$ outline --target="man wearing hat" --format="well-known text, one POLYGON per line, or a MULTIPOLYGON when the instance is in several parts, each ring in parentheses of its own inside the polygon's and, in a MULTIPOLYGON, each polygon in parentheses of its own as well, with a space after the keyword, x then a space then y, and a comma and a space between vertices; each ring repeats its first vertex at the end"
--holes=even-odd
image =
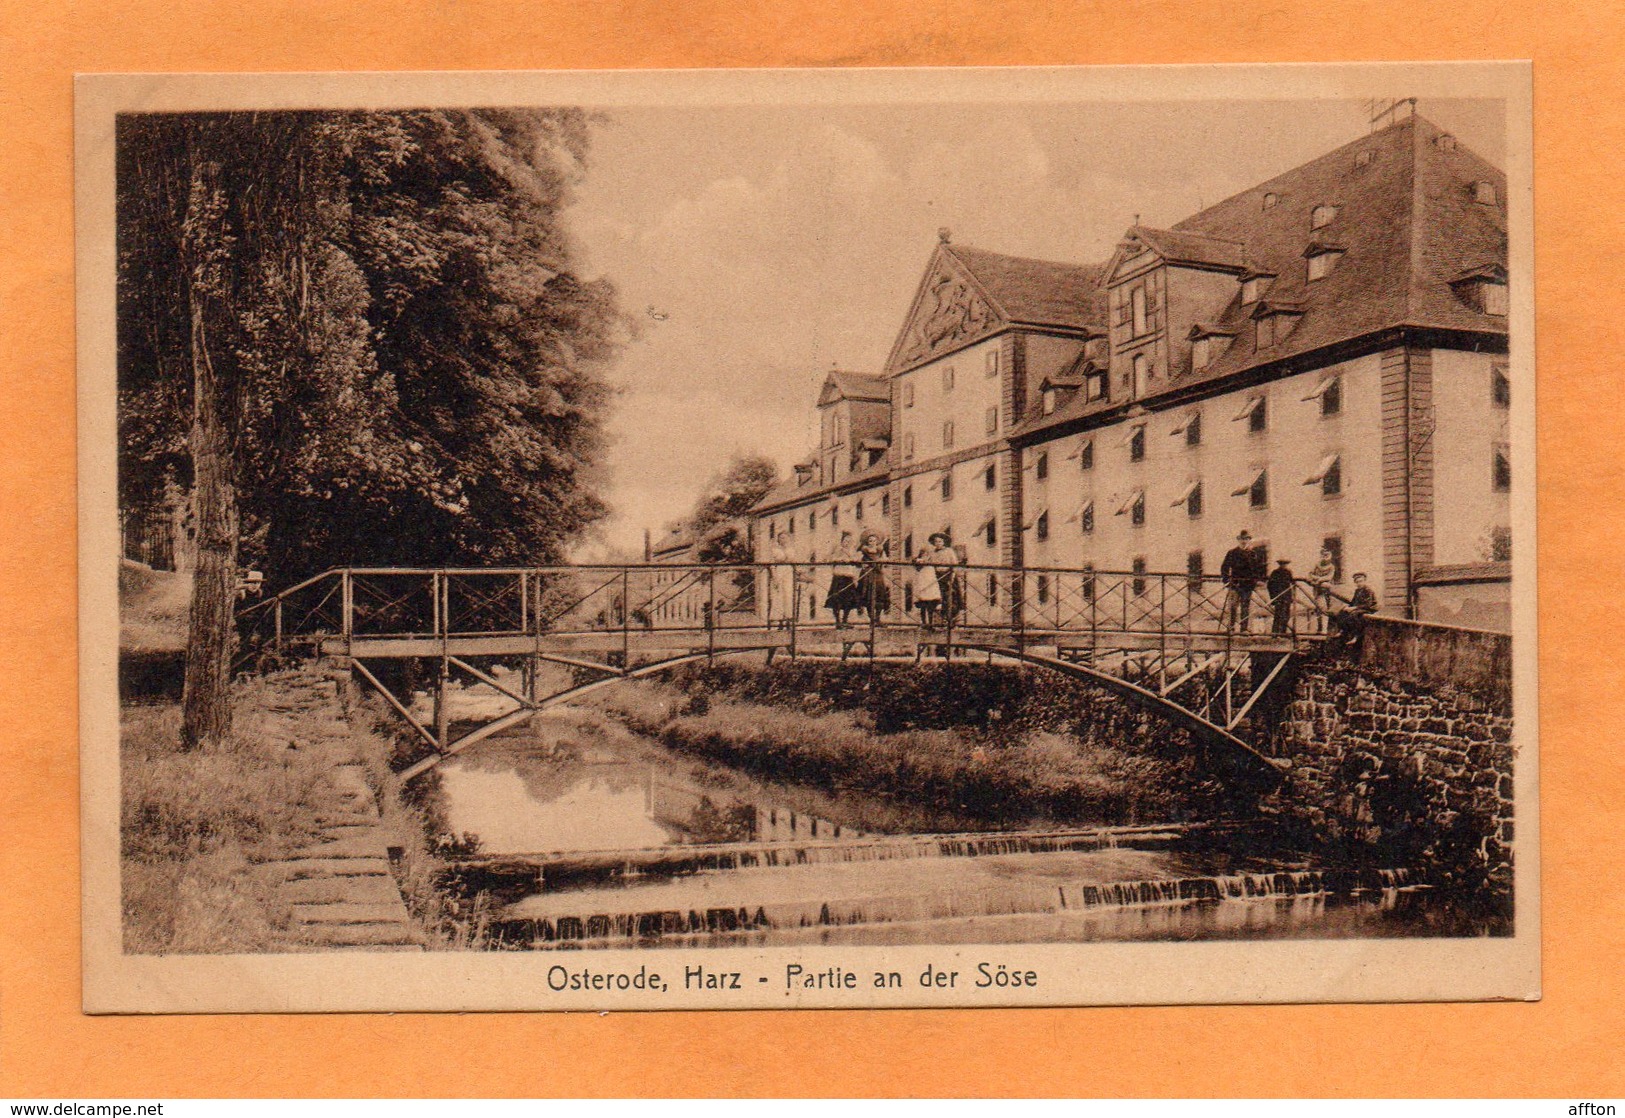
POLYGON ((1292 603, 1295 578, 1290 568, 1288 558, 1277 559, 1276 567, 1269 575, 1266 581, 1266 587, 1273 613, 1273 622, 1272 631, 1276 634, 1286 634, 1290 632, 1292 603))
POLYGON ((1259 568, 1258 559, 1251 545, 1252 536, 1244 529, 1237 535, 1237 544, 1226 553, 1220 568, 1221 577, 1231 599, 1226 604, 1226 629, 1238 629, 1244 633, 1249 631, 1251 598, 1263 573, 1259 568))

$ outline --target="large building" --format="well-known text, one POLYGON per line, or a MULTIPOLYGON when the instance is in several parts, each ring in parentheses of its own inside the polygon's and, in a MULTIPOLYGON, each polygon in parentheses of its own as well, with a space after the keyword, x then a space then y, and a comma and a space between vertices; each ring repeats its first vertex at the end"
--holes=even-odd
MULTIPOLYGON (((1213 574, 1241 528, 1305 575, 1327 547, 1345 594, 1354 570, 1366 571, 1386 612, 1498 629, 1509 625, 1510 485, 1505 175, 1426 120, 1413 115, 1166 228, 1130 227, 1106 264, 1077 265, 1018 258, 955 244, 943 230, 882 376, 831 373, 820 394, 821 446, 756 507, 756 550, 763 559, 780 536, 796 560, 827 558, 841 530, 879 529, 898 558, 911 557, 930 532, 946 531, 972 565, 1213 574)), ((971 579, 972 598, 997 598, 997 586, 971 579)))

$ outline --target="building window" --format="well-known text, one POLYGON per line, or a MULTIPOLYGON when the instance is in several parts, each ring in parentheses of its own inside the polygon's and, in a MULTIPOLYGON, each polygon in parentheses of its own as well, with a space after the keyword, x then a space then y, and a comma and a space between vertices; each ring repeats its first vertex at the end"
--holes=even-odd
POLYGON ((1263 196, 1261 206, 1261 210, 1268 210, 1273 208, 1279 203, 1279 195, 1274 192, 1266 192, 1263 196))
POLYGON ((889 516, 890 510, 890 490, 882 492, 881 499, 881 512, 882 516, 889 516))
POLYGON ((1187 556, 1187 588, 1193 595, 1201 591, 1205 573, 1204 566, 1203 552, 1198 550, 1189 552, 1187 556))
POLYGON ((1085 471, 1092 470, 1094 465, 1094 448, 1092 439, 1084 439, 1081 444, 1079 450, 1080 470, 1085 471))
POLYGON ((1482 180, 1474 183, 1474 202, 1485 205, 1497 205, 1499 201, 1498 192, 1494 183, 1486 180, 1482 180))
POLYGON ((830 519, 832 527, 838 527, 839 523, 839 506, 837 504, 830 506, 830 519))
POLYGON ((1085 601, 1094 602, 1096 595, 1096 579, 1093 564, 1085 563, 1083 568, 1082 593, 1085 601))
POLYGON ((1494 448, 1492 481, 1494 490, 1498 492, 1509 492, 1511 487, 1511 474, 1510 447, 1506 444, 1499 444, 1494 448))
POLYGON ((1320 396, 1320 413, 1322 417, 1331 417, 1340 414, 1342 409, 1342 398, 1341 377, 1334 377, 1327 384, 1320 396))
POLYGON ((1084 505, 1079 516, 1081 532, 1086 534, 1094 532, 1095 527, 1095 513, 1094 504, 1091 500, 1084 505))
POLYGON ((985 416, 985 433, 992 436, 998 432, 998 408, 996 406, 987 408, 985 416))
POLYGON ((1037 540, 1041 542, 1046 541, 1049 537, 1049 518, 1047 510, 1040 513, 1035 522, 1035 535, 1037 540))
POLYGON ((795 535, 795 518, 793 514, 787 518, 786 527, 785 531, 787 535, 795 535))
POLYGON ((1247 483, 1233 491, 1235 496, 1247 496, 1250 507, 1256 509, 1266 508, 1268 504, 1268 488, 1267 469, 1259 469, 1247 483))
POLYGON ((1322 545, 1322 550, 1329 553, 1333 568, 1332 581, 1340 584, 1343 580, 1344 569, 1343 556, 1343 541, 1341 535, 1331 535, 1323 538, 1322 545))
POLYGON ((991 548, 997 545, 997 532, 996 517, 990 517, 985 526, 985 541, 987 546, 991 548))
POLYGON ((1132 361, 1133 395, 1135 399, 1141 399, 1149 393, 1149 362, 1145 354, 1136 354, 1132 361))
POLYGON ((1136 527, 1144 526, 1146 518, 1145 500, 1142 492, 1136 494, 1130 509, 1131 524, 1136 527))
POLYGON ((808 527, 809 532, 816 532, 816 525, 817 513, 815 509, 814 511, 809 512, 808 527))
POLYGON ((954 367, 950 365, 943 368, 942 375, 942 387, 945 392, 953 390, 955 382, 955 374, 954 367))
POLYGON ((1134 427, 1128 441, 1131 461, 1137 462, 1143 460, 1145 456, 1145 428, 1143 424, 1134 427))
POLYGON ((854 504, 854 516, 857 521, 862 522, 864 518, 864 502, 861 498, 854 504))
POLYGON ((1492 394, 1492 403, 1498 408, 1509 408, 1511 401, 1511 388, 1507 365, 1498 363, 1491 366, 1492 394))
POLYGON ((1365 150, 1358 153, 1356 157, 1355 164, 1356 168, 1362 168, 1367 166, 1373 161, 1373 152, 1370 150, 1365 150))
POLYGON ((1491 529, 1491 540, 1490 557, 1492 561, 1503 562, 1510 562, 1512 555, 1512 536, 1510 527, 1504 526, 1496 526, 1491 529))
POLYGON ((1250 433, 1260 433, 1266 431, 1268 426, 1268 416, 1267 399, 1262 395, 1255 398, 1256 404, 1248 417, 1248 428, 1250 433))
POLYGON ((913 380, 908 380, 903 383, 902 388, 903 404, 905 408, 911 408, 915 406, 915 386, 913 380))
POLYGON ((909 432, 904 435, 903 446, 903 455, 905 460, 911 460, 915 454, 915 445, 913 432, 909 432))
POLYGON ((913 504, 912 485, 905 485, 903 490, 902 503, 904 508, 911 508, 913 504))
POLYGON ((1211 362, 1212 356, 1211 338, 1205 336, 1196 339, 1193 343, 1192 350, 1192 367, 1193 371, 1205 370, 1211 362))
POLYGON ((1171 431, 1173 438, 1183 436, 1187 446, 1195 447, 1200 445, 1202 436, 1200 412, 1192 412, 1187 415, 1184 420, 1171 431))
POLYGON ((1036 577, 1036 594, 1038 605, 1047 604, 1050 596, 1050 579, 1048 574, 1040 573, 1036 577))
POLYGON ((942 441, 944 449, 951 449, 954 445, 954 425, 953 421, 947 421, 943 423, 942 434, 942 441))
POLYGON ((1250 277, 1243 281, 1241 299, 1243 304, 1250 304, 1255 303, 1262 297, 1268 284, 1269 276, 1260 275, 1250 277))
POLYGON ((1042 414, 1047 415, 1053 414, 1057 405, 1057 395, 1053 387, 1046 387, 1042 390, 1041 397, 1041 406, 1042 414))
POLYGON ((996 489, 997 485, 996 466, 991 464, 984 470, 984 486, 986 490, 991 491, 996 489))
MULTIPOLYGON (((904 554, 905 558, 912 558, 914 551, 914 547, 912 533, 904 535, 904 554)), ((911 584, 905 584, 905 590, 912 590, 911 584)))
POLYGON ((1131 336, 1138 337, 1148 332, 1148 321, 1146 291, 1143 285, 1137 285, 1130 291, 1131 323, 1131 336))
POLYGON ((1442 151, 1449 152, 1455 151, 1457 146, 1457 140, 1453 135, 1447 134, 1441 134, 1436 141, 1437 145, 1442 151))
POLYGON ((1189 518, 1194 519, 1198 518, 1202 515, 1203 507, 1203 498, 1202 487, 1200 479, 1189 483, 1185 489, 1172 503, 1172 507, 1178 507, 1183 505, 1189 518))
POLYGON ((1047 480, 1049 473, 1049 460, 1047 452, 1040 452, 1037 456, 1035 462, 1035 469, 1036 479, 1042 481, 1047 480))
POLYGON ((998 376, 1000 368, 1000 356, 999 351, 995 348, 987 350, 986 357, 986 376, 990 378, 998 376))
POLYGON ((1088 403, 1107 399, 1109 391, 1109 382, 1106 372, 1096 371, 1085 375, 1085 398, 1088 403))
POLYGON ((1319 230, 1329 224, 1337 215, 1337 207, 1330 205, 1321 205, 1314 208, 1311 215, 1311 230, 1319 230))
POLYGON ((1504 283, 1486 282, 1479 285, 1483 313, 1505 317, 1509 312, 1508 286, 1504 283))
POLYGON ((1320 484, 1324 497, 1335 497, 1342 493, 1340 457, 1335 453, 1324 457, 1317 466, 1315 471, 1305 481, 1306 485, 1320 484))
POLYGON ((1342 253, 1338 251, 1323 251, 1310 256, 1307 263, 1307 277, 1310 282, 1321 280, 1330 274, 1342 253))
POLYGON ((1133 579, 1132 586, 1134 595, 1141 598, 1148 593, 1148 580, 1145 576, 1148 570, 1146 558, 1142 557, 1135 557, 1132 563, 1133 579))
POLYGON ((941 500, 945 502, 951 500, 953 496, 953 477, 951 472, 944 472, 940 481, 940 490, 941 500))

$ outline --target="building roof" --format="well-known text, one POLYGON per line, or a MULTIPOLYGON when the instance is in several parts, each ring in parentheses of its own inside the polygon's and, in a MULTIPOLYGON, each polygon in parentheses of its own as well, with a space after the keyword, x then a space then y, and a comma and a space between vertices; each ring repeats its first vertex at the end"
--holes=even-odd
POLYGON ((943 244, 943 251, 955 257, 970 273, 1004 319, 1013 324, 1047 325, 1104 330, 1105 317, 1104 293, 1099 288, 1105 265, 1081 265, 1005 255, 963 245, 943 244))
POLYGON ((827 375, 819 400, 820 405, 828 404, 838 399, 890 402, 890 392, 888 380, 883 377, 847 371, 833 370, 827 375))
POLYGON ((1197 378, 1212 379, 1399 325, 1505 334, 1506 318, 1480 313, 1457 296, 1450 283, 1464 272, 1506 261, 1505 175, 1465 147, 1438 143, 1444 132, 1423 118, 1412 116, 1215 205, 1177 224, 1174 230, 1244 243, 1247 263, 1255 272, 1277 276, 1265 296, 1271 306, 1303 313, 1287 338, 1258 352, 1241 326, 1254 309, 1236 300, 1212 322, 1216 328, 1238 331, 1237 341, 1197 378), (1313 244, 1343 253, 1326 278, 1308 282, 1303 257, 1313 244), (1311 231, 1311 212, 1322 204, 1336 207, 1336 214, 1323 228, 1311 231), (1496 204, 1475 201, 1474 184, 1483 180, 1495 185, 1496 204), (1264 195, 1275 194, 1275 204, 1264 208, 1264 195), (1372 153, 1363 165, 1358 158, 1363 151, 1372 153))
POLYGON ((1155 251, 1168 263, 1217 268, 1239 272, 1247 267, 1246 246, 1241 242, 1188 231, 1158 229, 1137 224, 1128 231, 1155 251))
POLYGON ((884 459, 862 470, 853 471, 833 482, 798 484, 794 477, 779 482, 752 507, 752 514, 761 514, 797 506, 834 495, 883 484, 889 480, 889 463, 884 459))
MULTIPOLYGON (((1309 352, 1403 326, 1506 335, 1506 317, 1482 313, 1457 293, 1464 280, 1504 277, 1507 248, 1504 173, 1459 144, 1440 144, 1441 130, 1423 117, 1412 116, 1221 202, 1164 231, 1136 226, 1132 231, 1160 252, 1182 258, 1212 247, 1208 258, 1218 260, 1222 244, 1243 245, 1242 274, 1275 277, 1258 303, 1242 303, 1240 288, 1227 306, 1202 320, 1203 333, 1234 336, 1234 340, 1205 370, 1176 377, 1167 387, 1173 391, 1226 378, 1309 352), (1263 350, 1255 347, 1252 318, 1276 311, 1297 317, 1289 334, 1263 350), (1342 254, 1328 275, 1310 283, 1304 259, 1312 245, 1342 254), (1336 207, 1336 214, 1320 229, 1311 229, 1311 213, 1323 204, 1336 207), (1493 185, 1494 205, 1477 200, 1474 186, 1482 181, 1493 185), (1276 196, 1267 209, 1265 195, 1276 196)), ((1074 397, 1048 416, 1031 416, 1014 434, 1054 428, 1094 413, 1122 407, 1123 400, 1086 402, 1074 397)))

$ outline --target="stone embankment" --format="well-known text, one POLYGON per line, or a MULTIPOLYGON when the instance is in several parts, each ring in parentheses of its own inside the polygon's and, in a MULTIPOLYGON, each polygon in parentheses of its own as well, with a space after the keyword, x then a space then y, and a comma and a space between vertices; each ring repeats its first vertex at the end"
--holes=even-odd
POLYGON ((1330 658, 1304 666, 1274 728, 1271 753, 1292 763, 1282 784, 1260 807, 1323 845, 1357 854, 1375 850, 1400 864, 1430 864, 1496 894, 1510 896, 1514 826, 1513 740, 1510 637, 1376 618, 1358 663, 1330 658))
POLYGON ((323 775, 308 795, 306 804, 317 832, 313 841, 266 866, 277 878, 276 897, 291 915, 289 930, 293 946, 307 950, 422 951, 422 938, 411 919, 391 869, 388 836, 368 772, 368 763, 349 727, 337 680, 310 669, 277 676, 272 699, 264 709, 265 732, 277 740, 286 737, 291 748, 321 751, 323 775))

